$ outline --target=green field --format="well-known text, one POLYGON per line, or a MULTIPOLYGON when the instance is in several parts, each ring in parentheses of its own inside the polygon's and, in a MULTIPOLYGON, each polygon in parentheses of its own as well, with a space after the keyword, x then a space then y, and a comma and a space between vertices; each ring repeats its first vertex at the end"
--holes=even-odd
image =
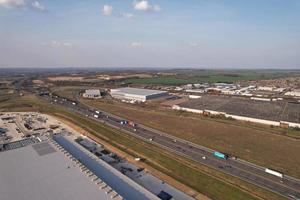
POLYGON ((264 190, 253 185, 242 181, 236 178, 229 176, 193 162, 189 160, 171 154, 153 145, 132 137, 87 118, 74 114, 61 107, 52 105, 45 101, 33 96, 23 96, 25 97, 10 99, 0 103, 0 110, 4 111, 16 111, 29 110, 38 111, 54 115, 64 116, 66 119, 79 126, 96 136, 125 152, 131 153, 131 154, 135 152, 145 158, 147 164, 183 183, 201 193, 215 200, 256 200, 260 199, 271 200, 281 200, 285 198, 264 190))
MULTIPOLYGON (((180 71, 175 71, 176 75, 164 76, 160 76, 149 78, 137 78, 127 79, 121 83, 130 84, 134 84, 157 85, 181 85, 191 83, 206 83, 206 82, 210 83, 219 82, 232 83, 238 81, 246 81, 255 80, 270 79, 294 75, 294 73, 289 71, 272 70, 268 71, 261 70, 257 71, 249 70, 248 71, 244 70, 228 70, 224 71, 216 70, 184 70, 180 71)), ((298 73, 300 72, 295 72, 298 73)))

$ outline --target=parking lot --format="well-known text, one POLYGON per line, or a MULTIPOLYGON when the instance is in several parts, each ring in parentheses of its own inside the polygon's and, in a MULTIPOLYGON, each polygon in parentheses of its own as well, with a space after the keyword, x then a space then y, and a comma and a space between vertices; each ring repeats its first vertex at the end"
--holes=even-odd
POLYGON ((0 144, 5 146, 5 150, 8 150, 28 145, 29 144, 34 143, 37 138, 40 140, 52 134, 63 132, 67 132, 71 130, 68 126, 47 115, 31 112, 9 112, 5 113, 0 113, 0 144))
POLYGON ((269 101, 263 101, 253 100, 246 98, 236 97, 232 97, 213 95, 203 95, 201 98, 182 103, 178 105, 182 107, 203 110, 211 110, 220 112, 224 112, 229 114, 248 117, 268 120, 275 121, 286 121, 296 123, 300 123, 300 103, 294 103, 286 101, 275 101, 277 102, 269 101))

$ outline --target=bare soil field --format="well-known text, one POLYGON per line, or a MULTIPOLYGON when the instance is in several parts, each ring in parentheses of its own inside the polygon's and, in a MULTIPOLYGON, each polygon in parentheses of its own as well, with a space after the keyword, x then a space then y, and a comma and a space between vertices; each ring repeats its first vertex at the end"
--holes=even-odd
POLYGON ((112 75, 101 75, 97 76, 98 79, 111 80, 123 79, 128 78, 150 78, 153 76, 150 74, 142 73, 138 73, 136 74, 128 74, 112 75))
POLYGON ((188 97, 184 97, 179 99, 173 100, 167 100, 162 102, 161 105, 166 106, 173 107, 171 106, 175 105, 187 102, 188 101, 189 101, 188 97))
POLYGON ((85 89, 85 87, 73 86, 65 86, 63 87, 55 87, 51 88, 51 91, 57 95, 59 95, 59 96, 67 98, 71 100, 76 100, 76 94, 80 91, 85 89))
POLYGON ((47 79, 51 81, 81 81, 85 78, 83 77, 82 77, 76 76, 77 77, 69 76, 56 76, 54 77, 48 77, 47 79))
POLYGON ((42 85, 46 83, 45 82, 41 80, 37 79, 32 81, 35 85, 36 84, 42 85))
POLYGON ((131 105, 118 103, 109 103, 101 101, 81 100, 84 102, 103 110, 154 128, 164 131, 168 133, 194 142, 213 149, 235 155, 241 158, 254 163, 281 171, 289 175, 300 178, 300 166, 299 168, 300 159, 299 155, 300 151, 300 142, 299 140, 275 134, 266 130, 260 130, 230 123, 224 123, 215 121, 211 119, 202 117, 181 116, 173 112, 166 112, 155 110, 149 110, 139 107, 135 107, 131 105))

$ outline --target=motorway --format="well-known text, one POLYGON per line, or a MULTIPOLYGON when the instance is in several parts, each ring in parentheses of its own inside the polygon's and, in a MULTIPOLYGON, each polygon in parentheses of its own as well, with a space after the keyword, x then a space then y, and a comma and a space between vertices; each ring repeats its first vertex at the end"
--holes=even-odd
POLYGON ((134 127, 129 125, 123 125, 119 122, 125 119, 89 106, 77 102, 75 106, 72 102, 60 97, 55 96, 55 97, 44 95, 43 98, 49 101, 63 106, 74 112, 93 119, 131 135, 170 151, 182 156, 193 160, 209 167, 238 178, 288 198, 296 200, 300 200, 300 181, 287 175, 282 178, 266 173, 264 167, 258 166, 248 162, 232 157, 226 160, 213 156, 213 150, 207 148, 182 139, 172 136, 168 134, 145 126, 140 124, 134 127), (95 113, 96 109, 100 114, 95 113), (98 118, 95 118, 94 115, 98 115, 98 118))

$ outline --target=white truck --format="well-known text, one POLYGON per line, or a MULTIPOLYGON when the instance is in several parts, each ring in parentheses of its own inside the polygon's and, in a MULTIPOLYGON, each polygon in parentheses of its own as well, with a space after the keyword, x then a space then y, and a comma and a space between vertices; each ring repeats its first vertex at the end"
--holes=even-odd
POLYGON ((282 173, 266 168, 265 170, 266 174, 267 173, 278 177, 282 179, 284 175, 282 173))

